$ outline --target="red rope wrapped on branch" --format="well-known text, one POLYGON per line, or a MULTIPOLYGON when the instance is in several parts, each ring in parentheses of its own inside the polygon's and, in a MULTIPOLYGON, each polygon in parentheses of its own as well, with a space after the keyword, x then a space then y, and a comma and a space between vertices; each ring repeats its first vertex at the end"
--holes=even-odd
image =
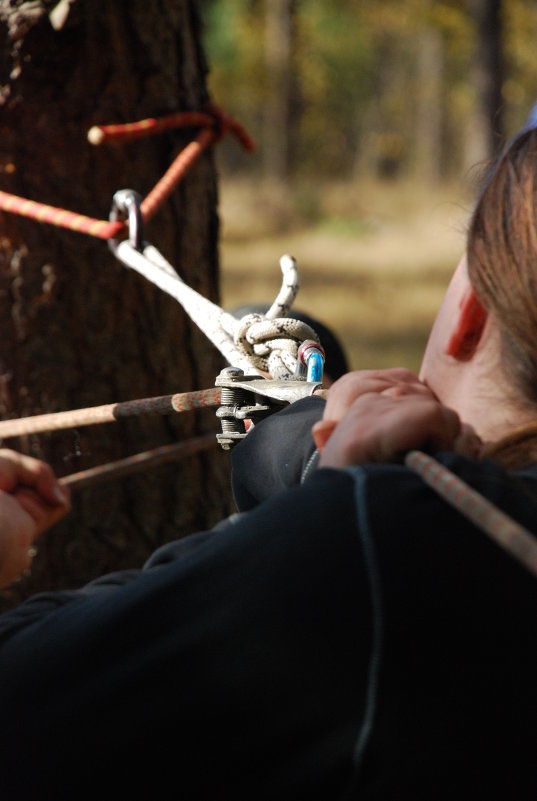
MULTIPOLYGON (((214 105, 209 105, 206 112, 179 112, 160 118, 151 118, 132 123, 104 126, 94 126, 88 133, 89 140, 94 144, 125 141, 150 136, 165 130, 188 127, 202 127, 196 137, 176 157, 166 172, 140 204, 143 221, 151 218, 203 153, 229 133, 233 134, 245 150, 252 152, 255 148, 255 144, 245 129, 235 120, 214 105)), ((97 219, 0 191, 0 210, 21 215, 41 222, 68 229, 106 240, 117 238, 127 232, 125 222, 97 219)))

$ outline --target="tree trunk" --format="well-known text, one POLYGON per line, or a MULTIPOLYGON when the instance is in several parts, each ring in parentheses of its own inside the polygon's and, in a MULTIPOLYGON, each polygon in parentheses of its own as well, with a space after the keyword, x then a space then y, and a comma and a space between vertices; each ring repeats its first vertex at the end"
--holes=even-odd
POLYGON ((442 171, 442 113, 444 57, 442 36, 440 32, 431 26, 427 26, 422 31, 417 52, 416 130, 415 146, 416 150, 415 164, 417 176, 433 184, 440 180, 442 171))
POLYGON ((474 165, 491 160, 503 143, 504 137, 501 93, 504 73, 503 69, 501 0, 468 0, 468 8, 475 25, 475 47, 469 75, 474 92, 474 105, 470 116, 466 139, 466 168, 470 170, 474 165))
MULTIPOLYGON (((200 46, 200 21, 195 0, 133 0, 115 3, 87 0, 12 2, 0 0, 0 38, 3 56, 0 65, 0 189, 101 219, 108 215, 114 191, 128 187, 146 195, 185 144, 196 135, 192 131, 168 133, 127 144, 94 148, 85 139, 91 125, 130 121, 190 109, 201 109, 207 100, 205 62, 200 46)), ((16 417, 212 387, 223 360, 175 302, 114 260, 104 241, 4 213, 0 215, 0 398, 2 418, 16 417)), ((41 539, 32 575, 3 598, 6 604, 41 589, 73 586, 111 570, 141 565, 153 548, 173 538, 209 525, 231 510, 228 457, 216 451, 75 494, 71 518, 41 539)), ((210 299, 217 300, 217 194, 212 156, 206 153, 143 232, 178 269, 185 281, 210 299)), ((60 476, 215 428, 213 411, 164 417, 153 417, 3 442, 49 461, 60 476)))
POLYGON ((290 140, 290 115, 292 100, 292 41, 294 0, 265 0, 265 58, 267 81, 267 91, 264 114, 264 130, 263 139, 265 176, 269 182, 285 183, 289 176, 290 140))

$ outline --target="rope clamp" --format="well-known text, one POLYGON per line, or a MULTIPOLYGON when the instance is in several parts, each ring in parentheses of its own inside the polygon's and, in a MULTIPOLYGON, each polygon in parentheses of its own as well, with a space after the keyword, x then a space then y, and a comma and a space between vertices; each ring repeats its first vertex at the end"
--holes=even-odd
POLYGON ((246 375, 240 368, 231 367, 223 369, 216 379, 215 385, 221 387, 221 405, 215 413, 222 423, 222 433, 217 435, 217 439, 223 449, 228 450, 247 435, 245 420, 251 420, 254 424, 291 403, 311 395, 323 385, 320 381, 307 382, 299 379, 284 379, 280 380, 266 379, 257 375, 246 375))
MULTIPOLYGON (((142 198, 140 194, 134 190, 130 189, 119 190, 113 195, 111 211, 109 217, 110 222, 115 222, 120 221, 124 222, 128 220, 128 237, 132 247, 138 251, 141 251, 143 246, 143 218, 141 208, 142 198)), ((118 239, 113 238, 108 240, 109 247, 115 256, 119 242, 118 239)))

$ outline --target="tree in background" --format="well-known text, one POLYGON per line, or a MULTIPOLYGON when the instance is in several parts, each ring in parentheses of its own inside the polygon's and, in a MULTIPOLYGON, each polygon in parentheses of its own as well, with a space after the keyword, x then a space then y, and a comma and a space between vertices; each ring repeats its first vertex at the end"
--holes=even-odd
POLYGON ((503 37, 501 8, 502 4, 500 0, 468 0, 469 13, 474 25, 474 47, 469 72, 469 79, 474 91, 474 100, 466 131, 466 160, 468 168, 480 161, 487 161, 491 159, 504 142, 503 109, 502 90, 504 79, 503 37))
MULTIPOLYGON (((208 98, 205 82, 206 65, 200 45, 201 22, 195 0, 132 0, 128 3, 81 0, 13 2, 0 0, 1 92, 0 186, 3 190, 94 217, 107 217, 114 191, 130 186, 145 196, 193 134, 190 130, 118 146, 91 148, 85 137, 91 125, 130 121, 187 109, 202 109, 208 98)), ((210 387, 221 366, 221 358, 174 301, 116 262, 103 241, 2 213, 0 249, 0 397, 3 417, 24 416, 210 387)), ((32 577, 16 595, 47 588, 72 586, 109 570, 141 565, 147 554, 162 542, 214 523, 230 509, 227 458, 216 452, 77 494, 72 517, 42 540, 32 577)), ((146 228, 145 234, 178 269, 185 281, 207 297, 218 298, 216 188, 212 157, 205 155, 146 228)), ((213 419, 189 415, 148 418, 13 441, 8 443, 50 461, 60 476, 192 435, 213 425, 213 419)))
POLYGON ((264 104, 263 149, 265 176, 276 181, 285 182, 289 175, 291 153, 290 140, 292 125, 293 95, 293 61, 294 25, 293 14, 296 4, 295 0, 265 0, 265 35, 264 42, 266 77, 266 99, 264 104))
MULTIPOLYGON (((535 42, 537 38, 537 8, 533 0, 407 0, 360 0, 301 0, 295 4, 293 19, 292 91, 297 112, 291 116, 288 138, 293 144, 292 175, 343 177, 368 173, 389 177, 411 173, 433 180, 463 175, 471 164, 485 160, 522 123, 537 96, 537 71, 535 67, 535 42)), ((261 0, 206 0, 208 25, 207 44, 212 69, 211 82, 216 94, 242 119, 261 141, 267 103, 275 103, 264 63, 265 5, 261 0)), ((280 2, 267 4, 275 9, 280 2)))
POLYGON ((443 120, 444 116, 443 89, 445 65, 445 43, 443 34, 439 26, 434 24, 432 2, 425 16, 423 26, 417 36, 416 72, 415 139, 419 144, 415 151, 414 164, 417 173, 432 182, 437 182, 442 178, 443 156, 443 120))

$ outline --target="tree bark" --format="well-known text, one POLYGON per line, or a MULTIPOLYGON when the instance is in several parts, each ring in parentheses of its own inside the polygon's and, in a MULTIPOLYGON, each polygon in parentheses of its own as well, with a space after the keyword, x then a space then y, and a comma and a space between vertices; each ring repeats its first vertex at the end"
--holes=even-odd
MULTIPOLYGON (((0 189, 101 219, 107 217, 115 190, 128 187, 146 195, 185 144, 195 136, 193 131, 169 133, 127 144, 94 148, 85 139, 91 125, 130 121, 190 109, 201 109, 207 100, 205 60, 200 45, 200 21, 195 0, 135 0, 113 3, 96 0, 13 2, 0 0, 0 189)), ((4 419, 210 387, 223 363, 220 356, 174 301, 114 260, 104 241, 4 213, 0 214, 0 411, 4 419)), ((71 518, 41 539, 31 577, 4 596, 5 604, 41 589, 73 586, 111 570, 141 565, 148 554, 163 542, 214 523, 231 509, 228 457, 217 451, 76 494, 71 518)), ((143 232, 145 239, 155 244, 189 284, 212 300, 218 300, 217 189, 211 153, 205 154, 143 232)), ((3 443, 50 461, 59 476, 216 428, 211 411, 149 418, 9 441, 3 443)))

